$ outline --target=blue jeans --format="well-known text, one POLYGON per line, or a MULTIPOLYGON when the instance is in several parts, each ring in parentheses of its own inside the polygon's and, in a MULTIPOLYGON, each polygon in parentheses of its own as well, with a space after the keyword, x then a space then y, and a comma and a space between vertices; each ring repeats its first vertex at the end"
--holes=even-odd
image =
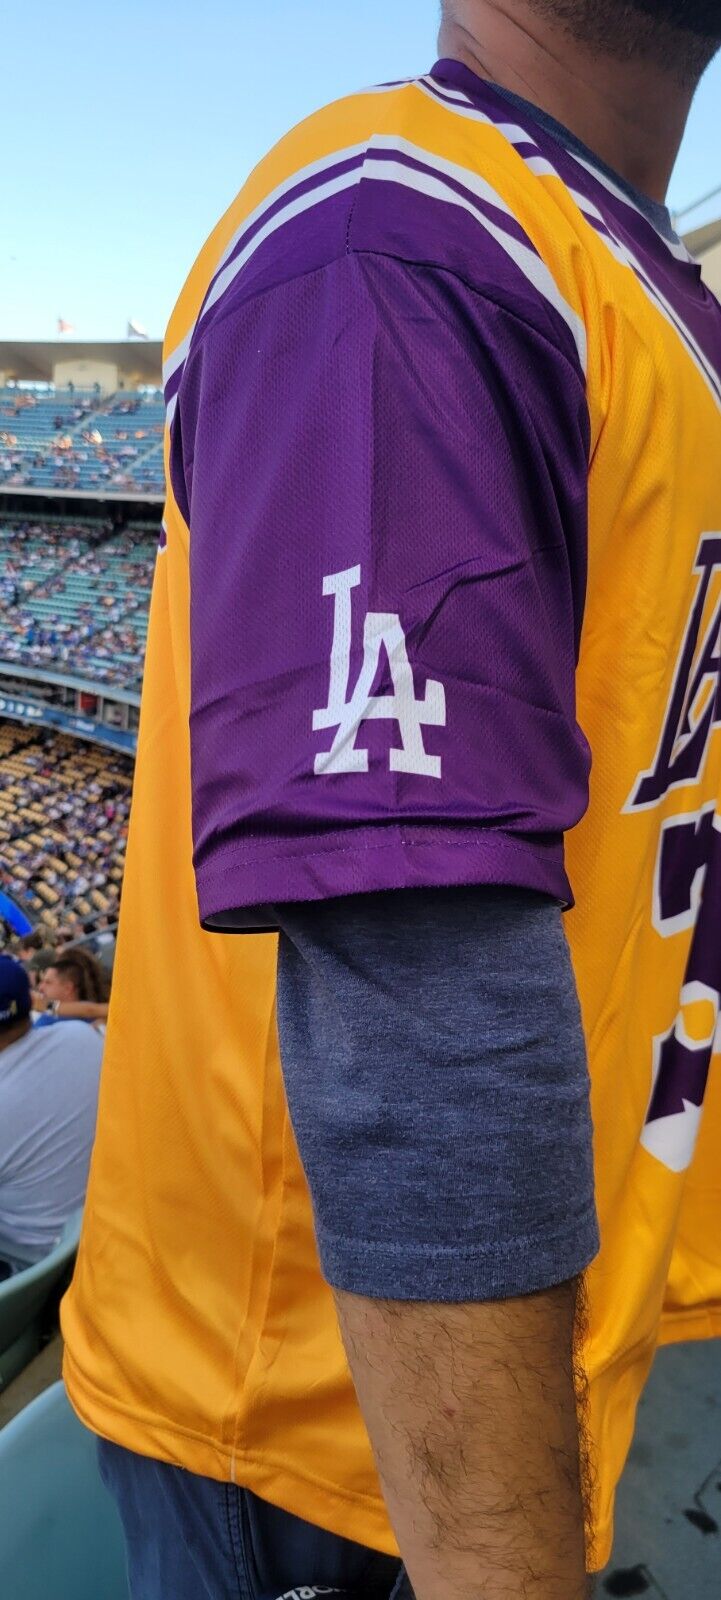
POLYGON ((361 1600, 414 1600, 410 1584, 399 1561, 332 1534, 283 1511, 242 1488, 208 1479, 133 1453, 101 1439, 98 1446, 101 1476, 118 1504, 125 1531, 131 1600, 315 1600, 316 1596, 340 1593, 361 1600))

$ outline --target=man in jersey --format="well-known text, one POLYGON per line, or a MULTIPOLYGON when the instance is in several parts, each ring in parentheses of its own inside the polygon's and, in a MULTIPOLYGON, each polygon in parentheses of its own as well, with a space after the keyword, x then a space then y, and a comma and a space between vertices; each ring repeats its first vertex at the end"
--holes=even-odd
POLYGON ((593 1563, 608 1546, 612 1492, 606 1460, 621 1378, 637 1396, 665 1307, 691 1314, 694 1272, 668 1276, 713 1055, 721 978, 717 940, 719 741, 714 732, 721 553, 721 313, 673 232, 663 199, 697 79, 721 40, 721 0, 454 0, 443 17, 441 60, 427 77, 352 98, 299 128, 262 165, 200 256, 168 329, 169 462, 167 528, 156 581, 135 803, 118 959, 119 989, 130 996, 139 938, 153 939, 154 971, 182 972, 171 997, 158 976, 139 1020, 120 1001, 111 1027, 88 1228, 65 1321, 70 1395, 105 1441, 101 1459, 126 1521, 134 1599, 344 1593, 437 1600, 580 1600, 586 1591, 584 1524, 591 1497, 583 1429, 583 1277, 603 1240, 588 1346, 603 1482, 593 1563), (279 929, 278 1020, 285 1091, 313 1208, 315 1234, 396 1543, 386 1536, 327 1331, 333 1310, 307 1248, 310 1217, 273 1069, 264 948, 279 929), (594 1186, 587 1064, 576 977, 590 1049, 599 1158, 594 1186), (204 936, 189 927, 191 758, 194 872, 204 936), (237 1272, 237 1336, 231 1361, 220 1360, 237 1272), (635 1277, 623 1231, 637 1218, 641 1241, 635 1277), (574 975, 561 917, 572 898, 574 975), (163 923, 145 905, 151 880, 163 923))

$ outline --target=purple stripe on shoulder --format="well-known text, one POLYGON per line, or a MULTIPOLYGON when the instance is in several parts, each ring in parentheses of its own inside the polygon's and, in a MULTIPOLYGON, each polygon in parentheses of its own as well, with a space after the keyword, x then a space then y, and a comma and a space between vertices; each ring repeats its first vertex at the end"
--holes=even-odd
MULTIPOLYGON (((500 127, 507 125, 517 127, 521 133, 527 133, 514 112, 514 107, 510 102, 501 101, 497 95, 493 104, 483 107, 466 94, 462 101, 456 96, 444 92, 438 81, 432 75, 422 80, 425 91, 435 99, 455 112, 467 112, 486 119, 490 125, 500 127)), ((513 145, 526 157, 539 153, 539 148, 533 135, 528 131, 527 136, 513 145)))
MULTIPOLYGON (((331 181, 362 166, 365 158, 365 150, 346 158, 329 162, 321 171, 299 181, 273 201, 271 196, 258 217, 244 230, 230 253, 216 272, 208 288, 209 295, 218 278, 252 242, 261 230, 291 204, 331 181)), ((199 319, 203 316, 202 308, 199 319)))
MULTIPOLYGON (((469 209, 441 200, 434 200, 401 180, 391 181, 370 181, 362 185, 353 214, 347 242, 353 252, 395 257, 398 261, 412 262, 418 268, 451 274, 468 285, 470 290, 542 332, 566 358, 585 386, 585 376, 572 329, 555 304, 544 295, 519 264, 501 237, 482 225, 485 219, 478 208, 469 209)), ((512 241, 513 219, 506 216, 508 243, 512 241)))
MULTIPOLYGON (((717 302, 702 283, 699 266, 690 259, 680 256, 632 200, 614 192, 608 181, 529 116, 527 125, 523 110, 512 106, 490 84, 486 84, 460 62, 440 62, 432 73, 438 89, 448 84, 464 93, 470 104, 497 125, 511 122, 529 135, 513 145, 522 160, 541 154, 565 185, 577 195, 585 218, 599 235, 621 246, 633 259, 630 264, 648 297, 658 305, 660 295, 666 303, 669 319, 694 360, 702 367, 713 393, 718 396, 721 379, 721 322, 717 302), (589 213, 592 208, 599 212, 602 220, 589 213), (692 349, 695 343, 702 358, 692 349)), ((457 103, 446 95, 446 104, 452 110, 457 103)))
POLYGON ((469 97, 464 94, 462 99, 455 93, 445 92, 442 86, 431 74, 419 80, 423 89, 439 101, 454 108, 474 110, 473 103, 469 97))
MULTIPOLYGON (((284 227, 293 222, 292 216, 285 224, 282 219, 283 212, 294 203, 322 189, 329 182, 348 175, 362 167, 366 150, 352 156, 330 162, 320 171, 300 180, 275 199, 270 195, 265 206, 238 238, 232 250, 216 271, 207 288, 191 337, 191 351, 201 330, 206 326, 209 316, 215 317, 219 305, 224 305, 230 283, 210 308, 208 302, 220 278, 259 237, 264 228, 276 221, 279 227, 284 227)), ((319 198, 317 208, 311 208, 314 216, 324 201, 319 198)), ((260 248, 264 247, 266 241, 262 241, 260 248)))
POLYGON ((419 157, 412 156, 402 151, 374 146, 368 150, 368 161, 398 163, 410 170, 431 176, 473 208, 481 218, 486 218, 538 256, 538 251, 525 231, 517 220, 503 205, 500 201, 496 204, 482 197, 455 177, 419 157))
POLYGON ((234 304, 244 302, 292 280, 321 269, 344 254, 349 217, 354 189, 347 189, 322 200, 291 218, 280 221, 278 227, 260 243, 215 303, 207 309, 195 328, 186 362, 186 367, 200 344, 234 304))
POLYGON ((177 393, 185 366, 185 362, 181 362, 171 375, 164 388, 164 396, 166 408, 176 393, 177 393))

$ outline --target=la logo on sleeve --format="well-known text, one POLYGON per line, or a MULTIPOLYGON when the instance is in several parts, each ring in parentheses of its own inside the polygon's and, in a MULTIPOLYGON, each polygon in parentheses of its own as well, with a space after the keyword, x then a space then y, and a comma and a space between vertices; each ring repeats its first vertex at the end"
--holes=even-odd
POLYGON ((351 691, 352 591, 362 582, 360 565, 323 578, 323 596, 334 596, 334 625, 331 651, 328 705, 313 712, 313 730, 337 729, 330 749, 315 756, 315 776, 368 772, 368 750, 355 744, 363 721, 382 719, 397 722, 402 747, 388 749, 389 770, 440 779, 442 775, 442 758, 425 751, 423 726, 446 726, 446 698, 442 683, 427 679, 424 699, 416 698, 414 679, 408 656, 406 640, 398 614, 387 612, 367 612, 363 629, 363 660, 355 687, 351 691), (394 693, 373 695, 372 688, 378 673, 382 650, 386 653, 394 693))

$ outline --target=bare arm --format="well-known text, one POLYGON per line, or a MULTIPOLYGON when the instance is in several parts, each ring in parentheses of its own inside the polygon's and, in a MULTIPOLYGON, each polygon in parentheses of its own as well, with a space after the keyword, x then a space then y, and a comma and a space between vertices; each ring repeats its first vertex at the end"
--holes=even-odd
POLYGON ((338 1315, 358 1397, 370 1435, 389 1512, 417 1600, 582 1600, 588 1594, 583 1533, 586 1472, 577 1416, 584 1386, 574 1369, 576 1285, 568 1284, 536 1295, 498 1302, 444 1305, 375 1300, 336 1291, 338 1315))
POLYGON ((586 1056, 574 976, 558 906, 520 890, 471 888, 369 896, 351 907, 341 899, 316 907, 283 907, 279 952, 278 1015, 285 1082, 298 1143, 312 1190, 321 1263, 335 1294, 341 1330, 400 1549, 418 1600, 580 1600, 585 1593, 584 1496, 574 1367, 579 1340, 577 1282, 597 1248, 586 1056))
POLYGON ((82 1020, 93 1022, 107 1020, 109 1007, 107 1003, 99 1003, 84 1001, 59 1002, 57 1013, 59 1017, 82 1020))

